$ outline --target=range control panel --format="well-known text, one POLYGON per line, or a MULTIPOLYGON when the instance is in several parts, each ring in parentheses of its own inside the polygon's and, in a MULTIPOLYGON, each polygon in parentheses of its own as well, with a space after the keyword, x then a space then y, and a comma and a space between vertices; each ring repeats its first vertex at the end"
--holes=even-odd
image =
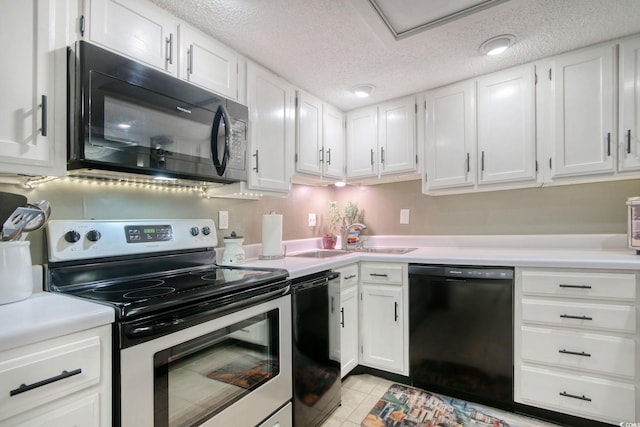
POLYGON ((218 243, 214 220, 210 219, 172 220, 53 220, 48 222, 46 228, 49 262, 55 262, 138 254, 216 247, 218 243))

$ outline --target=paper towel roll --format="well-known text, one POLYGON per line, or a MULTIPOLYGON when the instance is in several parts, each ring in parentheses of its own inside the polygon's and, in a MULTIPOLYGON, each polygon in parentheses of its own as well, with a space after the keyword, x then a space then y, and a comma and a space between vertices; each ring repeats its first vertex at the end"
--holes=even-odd
POLYGON ((271 214, 263 215, 262 238, 262 256, 267 257, 273 257, 282 256, 282 222, 283 218, 281 214, 271 214))

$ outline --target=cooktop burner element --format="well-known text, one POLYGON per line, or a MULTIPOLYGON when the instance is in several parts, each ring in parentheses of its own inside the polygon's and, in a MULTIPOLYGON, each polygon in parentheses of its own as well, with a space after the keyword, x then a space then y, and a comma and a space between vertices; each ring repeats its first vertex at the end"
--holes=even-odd
POLYGON ((95 293, 121 293, 130 291, 137 290, 145 289, 155 287, 163 284, 166 282, 163 280, 158 279, 154 280, 144 280, 132 282, 116 283, 117 284, 99 286, 90 290, 95 293))

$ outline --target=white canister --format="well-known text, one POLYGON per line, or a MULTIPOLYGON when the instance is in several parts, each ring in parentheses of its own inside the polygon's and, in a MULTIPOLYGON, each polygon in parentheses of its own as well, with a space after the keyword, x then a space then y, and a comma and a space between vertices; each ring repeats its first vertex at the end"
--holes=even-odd
POLYGON ((222 261, 222 265, 232 265, 243 264, 245 260, 245 253, 242 246, 244 241, 244 237, 236 235, 235 231, 233 231, 230 236, 224 238, 224 249, 222 261))
POLYGON ((30 250, 30 242, 26 241, 13 241, 9 242, 0 242, 0 304, 6 304, 22 300, 31 296, 33 288, 33 281, 32 264, 30 250))

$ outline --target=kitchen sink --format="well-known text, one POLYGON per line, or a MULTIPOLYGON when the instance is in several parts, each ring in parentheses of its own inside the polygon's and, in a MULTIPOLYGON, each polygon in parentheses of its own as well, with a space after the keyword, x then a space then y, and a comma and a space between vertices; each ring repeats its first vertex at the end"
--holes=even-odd
POLYGON ((338 256, 345 255, 349 254, 350 252, 342 250, 313 250, 309 251, 300 253, 294 255, 290 255, 290 257, 298 257, 319 258, 326 258, 338 256))
POLYGON ((359 248, 354 251, 359 252, 376 253, 393 254, 404 254, 412 251, 418 248, 404 248, 382 247, 365 247, 363 248, 359 248))

